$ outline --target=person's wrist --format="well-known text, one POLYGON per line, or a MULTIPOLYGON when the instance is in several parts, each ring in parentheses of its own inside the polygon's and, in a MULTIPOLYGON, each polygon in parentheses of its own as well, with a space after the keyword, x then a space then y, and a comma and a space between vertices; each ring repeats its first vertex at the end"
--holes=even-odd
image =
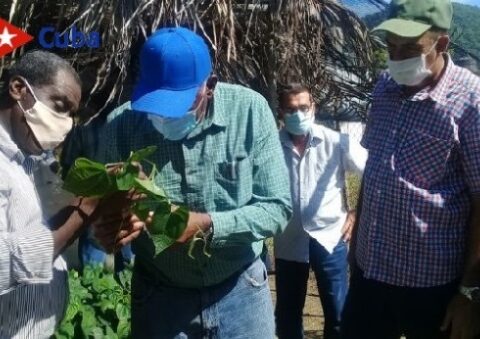
POLYGON ((207 213, 204 213, 203 230, 204 234, 208 237, 209 236, 213 233, 213 225, 211 216, 207 213))
POLYGON ((75 205, 73 205, 75 211, 80 215, 84 222, 84 223, 88 223, 92 216, 99 202, 99 199, 95 198, 82 197, 78 197, 75 205))

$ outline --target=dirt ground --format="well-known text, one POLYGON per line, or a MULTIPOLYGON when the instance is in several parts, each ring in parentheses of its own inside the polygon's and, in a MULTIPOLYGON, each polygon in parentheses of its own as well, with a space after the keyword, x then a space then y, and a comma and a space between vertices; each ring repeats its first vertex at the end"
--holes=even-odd
MULTIPOLYGON (((303 320, 305 335, 305 339, 319 339, 323 338, 323 331, 324 319, 319 297, 315 279, 313 272, 310 272, 310 276, 308 282, 308 287, 306 300, 304 310, 303 316, 303 320)), ((272 294, 272 298, 275 305, 276 298, 275 279, 274 274, 269 274, 269 281, 272 294)))

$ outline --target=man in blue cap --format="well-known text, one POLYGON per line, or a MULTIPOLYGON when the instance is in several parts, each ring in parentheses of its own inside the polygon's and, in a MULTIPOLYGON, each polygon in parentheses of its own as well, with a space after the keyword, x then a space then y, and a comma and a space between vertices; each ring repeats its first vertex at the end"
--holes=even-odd
POLYGON ((385 31, 389 57, 388 63, 389 71, 382 75, 373 93, 373 100, 368 124, 361 144, 370 151, 364 174, 359 222, 352 238, 353 270, 350 288, 344 310, 343 323, 344 338, 400 338, 402 334, 409 338, 478 338, 480 331, 480 79, 468 71, 455 65, 447 53, 449 42, 448 31, 451 27, 452 5, 449 0, 392 0, 390 18, 376 29, 385 31))
MULTIPOLYGON (((257 93, 244 87, 217 82, 212 73, 212 63, 207 45, 202 38, 186 28, 165 28, 158 31, 147 40, 141 52, 141 75, 132 97, 131 110, 126 110, 109 124, 105 133, 105 162, 114 162, 128 157, 130 151, 154 144, 159 148, 152 158, 159 171, 155 179, 174 204, 187 206, 190 210, 187 228, 174 245, 159 254, 155 246, 155 236, 146 230, 132 244, 136 258, 132 286, 132 338, 238 338, 261 339, 274 337, 273 309, 265 267, 260 258, 263 248, 263 239, 281 233, 292 213, 287 171, 273 115, 265 99, 257 93), (204 255, 200 246, 195 247, 193 260, 188 255, 189 242, 200 229, 208 236, 208 247, 211 257, 204 255)), ((111 238, 103 236, 99 240, 105 244, 111 243, 111 238)))

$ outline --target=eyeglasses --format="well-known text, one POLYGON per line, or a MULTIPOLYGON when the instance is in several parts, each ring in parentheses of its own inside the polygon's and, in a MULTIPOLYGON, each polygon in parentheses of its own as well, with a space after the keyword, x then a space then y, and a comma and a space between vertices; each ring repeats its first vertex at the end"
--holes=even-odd
POLYGON ((310 105, 303 105, 296 107, 292 107, 284 108, 282 109, 285 114, 293 114, 297 112, 300 112, 306 115, 310 113, 312 106, 310 105))

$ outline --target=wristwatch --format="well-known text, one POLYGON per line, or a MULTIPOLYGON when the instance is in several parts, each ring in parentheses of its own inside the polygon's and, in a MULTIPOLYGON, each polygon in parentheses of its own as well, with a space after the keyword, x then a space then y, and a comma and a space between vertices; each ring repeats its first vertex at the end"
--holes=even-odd
POLYGON ((460 286, 459 292, 471 301, 476 303, 480 303, 480 287, 470 287, 460 286))

